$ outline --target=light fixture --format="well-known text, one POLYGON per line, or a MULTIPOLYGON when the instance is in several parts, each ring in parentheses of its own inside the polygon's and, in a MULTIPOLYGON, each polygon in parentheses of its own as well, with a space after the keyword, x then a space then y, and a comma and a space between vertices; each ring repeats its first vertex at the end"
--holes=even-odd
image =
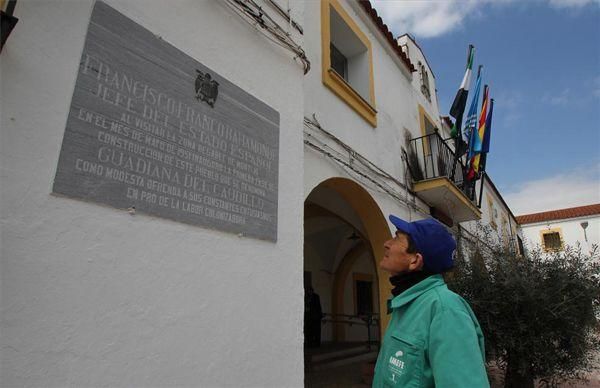
POLYGON ((589 225, 587 221, 584 221, 580 223, 581 227, 583 228, 585 241, 588 242, 588 240, 586 230, 588 226, 589 225))
POLYGON ((355 230, 353 230, 352 234, 346 239, 354 241, 361 239, 362 238, 358 235, 357 235, 355 230))

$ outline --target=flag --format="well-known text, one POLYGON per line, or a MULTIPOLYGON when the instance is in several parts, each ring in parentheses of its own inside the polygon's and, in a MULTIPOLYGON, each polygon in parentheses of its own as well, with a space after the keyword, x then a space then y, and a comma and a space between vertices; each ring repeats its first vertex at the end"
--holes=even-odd
POLYGON ((469 158, 481 153, 483 140, 486 128, 487 110, 489 94, 489 90, 488 85, 485 85, 483 94, 482 103, 482 107, 478 123, 478 130, 472 133, 470 146, 469 153, 469 158))
POLYGON ((490 99, 490 109, 487 117, 486 124, 486 128, 483 141, 482 148, 481 160, 480 161, 479 168, 481 171, 485 171, 486 164, 487 158, 487 154, 489 151, 491 135, 491 129, 493 109, 494 103, 494 99, 490 99))
POLYGON ((478 75, 476 81, 475 87, 475 91, 472 99, 470 107, 465 123, 465 127, 463 133, 463 137, 465 141, 469 142, 471 133, 476 127, 477 116, 477 112, 479 96, 481 85, 481 71, 482 67, 480 64, 478 71, 478 75))
POLYGON ((486 124, 486 128, 483 141, 482 148, 482 153, 488 153, 489 151, 491 135, 492 117, 493 111, 494 99, 490 99, 490 109, 487 117, 486 124))
POLYGON ((479 168, 482 150, 483 141, 485 136, 487 119, 487 111, 489 95, 489 89, 486 84, 484 87, 484 92, 482 102, 482 108, 479 120, 478 130, 472 133, 468 157, 470 161, 469 171, 467 176, 470 181, 476 178, 479 172, 479 168))
POLYGON ((450 115, 455 118, 455 122, 451 131, 451 137, 457 137, 461 131, 462 120, 467 100, 467 98, 471 82, 472 69, 475 50, 473 45, 469 45, 466 68, 464 76, 459 89, 456 95, 453 103, 450 109, 450 115))

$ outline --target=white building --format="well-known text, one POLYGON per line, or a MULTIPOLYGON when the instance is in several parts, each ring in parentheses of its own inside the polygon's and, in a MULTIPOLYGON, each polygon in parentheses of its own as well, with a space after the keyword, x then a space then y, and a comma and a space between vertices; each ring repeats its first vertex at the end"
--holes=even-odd
MULTIPOLYGON (((314 70, 307 74, 304 85, 305 139, 304 167, 305 193, 305 278, 320 296, 324 312, 331 314, 323 330, 324 340, 347 341, 365 341, 367 332, 356 316, 369 311, 361 311, 364 298, 374 298, 373 306, 366 308, 376 314, 385 310, 390 288, 386 273, 379 271, 377 263, 383 252, 383 243, 392 236, 386 215, 393 214, 412 220, 434 215, 456 229, 457 223, 480 218, 480 212, 449 177, 453 159, 452 148, 442 141, 446 137, 438 133, 443 127, 438 108, 434 77, 424 55, 413 39, 405 36, 396 41, 368 2, 332 1, 306 2, 304 43, 314 70), (413 162, 411 169, 406 166, 413 162)), ((387 325, 387 316, 381 313, 379 326, 375 332, 380 333, 387 325)), ((455 175, 463 175, 459 167, 455 175)))
POLYGON ((302 386, 304 377, 303 327, 304 285, 313 285, 327 314, 322 340, 344 342, 378 340, 387 323, 385 306, 391 290, 386 275, 377 268, 384 242, 393 235, 388 213, 413 221, 434 215, 459 234, 459 224, 487 218, 514 235, 512 216, 493 184, 484 190, 482 210, 462 192, 462 167, 454 168, 453 146, 446 141, 449 123, 440 117, 434 73, 414 39, 405 35, 396 41, 368 1, 328 0, 309 2, 256 0, 243 10, 236 1, 170 2, 149 0, 18 2, 14 15, 20 19, 0 53, 1 105, 0 177, 2 382, 8 386, 302 386), (488 194, 500 213, 487 206, 488 194))
MULTIPOLYGON (((271 386, 302 386, 303 377, 302 197, 303 185, 302 126, 304 67, 292 58, 297 55, 275 45, 242 18, 224 1, 80 1, 19 1, 13 14, 20 19, 0 53, 1 89, 0 158, 1 296, 1 386, 62 387, 271 386), (139 45, 117 48, 125 54, 107 61, 111 51, 100 56, 107 69, 126 68, 119 58, 136 63, 146 57, 150 63, 127 73, 137 83, 134 95, 141 96, 144 85, 157 85, 159 74, 173 74, 186 82, 163 87, 166 97, 180 91, 198 112, 217 112, 241 90, 279 113, 278 181, 276 241, 266 241, 156 216, 141 210, 145 202, 139 202, 134 216, 124 207, 102 205, 53 194, 53 185, 78 74, 85 64, 84 49, 94 7, 104 3, 123 16, 108 27, 131 29, 121 36, 115 34, 107 43, 125 42, 121 38, 140 39, 139 45), (203 69, 194 60, 207 67, 222 85, 214 109, 194 97, 195 69, 203 69), (162 68, 176 57, 182 68, 162 68), (178 72, 186 66, 190 75, 178 72), (133 21, 150 33, 134 27, 133 21)), ((135 97, 129 106, 125 95, 109 92, 100 96, 137 112, 143 97, 135 97)), ((269 15, 286 28, 290 23, 268 4, 263 4, 269 15)), ((146 140, 156 139, 155 147, 148 147, 149 159, 158 156, 165 142, 147 135, 146 140)), ((292 19, 303 20, 303 1, 292 2, 292 19)), ((126 146, 125 137, 140 133, 120 127, 119 145, 126 146)), ((301 46, 302 35, 293 27, 288 31, 301 46)), ((95 101, 98 107, 109 113, 109 102, 95 101)), ((148 200, 162 191, 139 188, 149 193, 148 200)), ((94 117, 94 124, 105 125, 101 118, 94 117)), ((157 113, 169 113, 163 104, 157 113)), ((146 105, 153 105, 148 91, 146 105)), ((150 174, 142 174, 148 184, 150 174)), ((102 38, 88 35, 97 42, 102 38)))
POLYGON ((505 201, 489 175, 485 174, 483 178, 477 181, 475 189, 479 203, 482 219, 461 224, 461 228, 464 228, 464 234, 466 238, 476 239, 483 226, 489 226, 484 233, 490 233, 490 238, 504 245, 508 245, 517 252, 523 252, 523 239, 521 230, 518 221, 505 201))
POLYGON ((585 253, 591 252, 592 248, 600 244, 600 204, 592 204, 594 205, 580 206, 517 216, 528 250, 538 247, 547 252, 551 251, 562 250, 567 246, 575 247, 579 244, 585 253))

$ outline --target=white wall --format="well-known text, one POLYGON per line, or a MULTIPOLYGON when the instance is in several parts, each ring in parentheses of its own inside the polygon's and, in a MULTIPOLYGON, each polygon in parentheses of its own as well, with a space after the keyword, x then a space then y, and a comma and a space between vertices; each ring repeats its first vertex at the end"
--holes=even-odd
POLYGON ((401 149, 404 145, 404 128, 416 136, 420 136, 420 128, 418 122, 418 111, 413 99, 411 81, 401 70, 381 44, 377 36, 380 32, 372 29, 374 25, 370 21, 367 25, 362 18, 363 10, 354 8, 346 1, 340 0, 341 5, 371 42, 374 74, 374 86, 378 126, 374 128, 364 120, 340 98, 322 84, 321 25, 321 3, 316 1, 305 2, 305 33, 304 37, 308 56, 314 69, 306 75, 304 84, 305 92, 305 116, 310 117, 315 114, 321 125, 340 139, 354 148, 364 156, 389 173, 402 180, 404 172, 404 166, 400 157, 401 149))
POLYGON ((480 228, 479 224, 486 225, 491 227, 492 238, 497 241, 505 241, 505 237, 516 244, 516 236, 521 235, 520 229, 515 219, 510 210, 505 204, 490 183, 491 178, 487 175, 483 182, 483 191, 481 191, 482 180, 477 181, 476 186, 476 194, 478 202, 481 194, 481 211, 482 215, 479 223, 476 221, 464 222, 460 225, 470 233, 476 234, 480 228), (488 198, 491 199, 492 209, 489 207, 488 198), (506 219, 506 223, 502 222, 506 219))
MULTIPOLYGON (((403 66, 399 59, 391 57, 387 42, 358 4, 353 4, 349 1, 339 0, 341 5, 368 38, 372 47, 374 87, 377 115, 377 128, 373 127, 322 83, 321 32, 321 2, 313 1, 305 2, 305 44, 313 69, 305 78, 304 86, 305 94, 304 112, 306 117, 310 118, 315 114, 321 126, 369 160, 401 182, 405 181, 407 170, 401 158, 401 151, 405 144, 405 132, 414 137, 421 136, 418 106, 413 93, 412 77, 403 66)), ((384 192, 374 184, 350 171, 331 158, 325 156, 309 147, 305 147, 304 162, 305 199, 318 184, 332 177, 342 177, 353 180, 362 186, 376 202, 385 218, 391 213, 408 220, 423 219, 427 214, 409 209, 404 203, 384 192)), ((421 209, 429 210, 424 203, 396 187, 407 202, 415 201, 421 209)), ((333 142, 329 142, 328 146, 340 150, 333 142)), ((395 227, 388 222, 391 236, 395 227)), ((382 278, 379 282, 388 282, 387 278, 382 278)), ((381 295, 380 298, 387 298, 391 295, 381 295)), ((376 256, 375 263, 382 259, 376 256)))
POLYGON ((580 244, 583 252, 589 252, 593 245, 600 245, 600 215, 587 216, 570 219, 554 220, 530 224, 526 224, 521 226, 525 240, 528 249, 532 249, 537 245, 542 246, 543 242, 540 232, 544 230, 559 228, 561 229, 563 244, 575 247, 578 242, 580 244), (581 225, 582 222, 588 222, 588 226, 586 230, 587 242, 584 235, 584 230, 581 225))
MULTIPOLYGON (((437 96, 436 83, 433 69, 430 68, 425 56, 420 47, 415 44, 412 39, 405 35, 402 35, 398 40, 399 45, 408 45, 408 56, 413 65, 418 70, 413 73, 412 85, 415 101, 422 106, 434 122, 433 123, 438 129, 442 130, 442 126, 439 109, 437 96), (418 66, 419 62, 424 65, 428 72, 430 96, 430 100, 427 99, 421 90, 422 83, 420 70, 418 66)), ((445 138, 448 136, 440 134, 445 138)))
MULTIPOLYGON (((421 136, 420 131, 418 107, 413 96, 412 77, 399 67, 405 65, 390 57, 387 47, 382 46, 388 44, 360 7, 344 0, 339 2, 371 42, 374 73, 374 85, 378 125, 376 129, 372 127, 341 99, 323 85, 321 65, 321 6, 319 2, 306 2, 305 15, 305 48, 314 69, 305 76, 304 87, 305 102, 304 107, 305 116, 310 118, 315 114, 321 126, 357 151, 366 158, 401 182, 405 180, 407 172, 405 165, 401 158, 401 150, 405 143, 404 135, 407 130, 412 136, 421 136)), ((361 179, 330 159, 305 146, 305 198, 320 183, 331 177, 345 177, 356 181, 367 189, 382 210, 385 217, 391 212, 407 219, 423 218, 424 214, 409 213, 407 207, 383 192, 371 183, 361 179)), ((424 209, 429 209, 422 201, 416 199, 418 206, 424 209)), ((407 196, 407 200, 412 201, 413 197, 407 196)))
MULTIPOLYGON (((303 178, 302 151, 302 69, 287 51, 275 46, 219 2, 205 1, 112 0, 107 3, 280 112, 278 243, 260 241, 144 215, 132 215, 114 209, 50 194, 93 1, 18 1, 15 14, 20 20, 0 55, 2 111, 1 116, 0 164, 1 276, 2 386, 11 387, 109 386, 114 387, 185 386, 249 386, 264 387, 303 386, 302 188, 303 178)), ((294 14, 302 20, 303 2, 294 2, 294 14)))

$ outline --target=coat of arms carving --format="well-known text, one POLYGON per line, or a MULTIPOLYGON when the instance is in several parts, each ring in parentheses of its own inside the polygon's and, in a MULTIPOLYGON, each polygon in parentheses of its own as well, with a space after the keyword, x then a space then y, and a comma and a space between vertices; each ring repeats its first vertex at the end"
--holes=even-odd
POLYGON ((219 83, 215 80, 212 79, 211 75, 207 72, 205 73, 199 70, 195 70, 198 74, 195 83, 196 99, 205 102, 210 106, 214 108, 214 104, 216 101, 218 94, 218 89, 219 83))

